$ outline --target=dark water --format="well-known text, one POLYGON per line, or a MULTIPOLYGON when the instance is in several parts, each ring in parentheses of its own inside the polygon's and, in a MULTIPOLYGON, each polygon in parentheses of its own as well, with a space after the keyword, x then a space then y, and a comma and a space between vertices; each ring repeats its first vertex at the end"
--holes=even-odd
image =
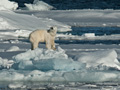
POLYGON ((113 44, 120 44, 120 40, 58 40, 60 41, 56 40, 55 42, 61 44, 108 44, 106 45, 113 44))
MULTIPOLYGON (((43 1, 50 5, 54 6, 56 10, 57 9, 59 10, 74 9, 120 9, 120 3, 119 5, 120 1, 120 0, 41 0, 43 1)), ((19 7, 24 7, 25 6, 24 3, 33 3, 34 0, 9 0, 12 1, 16 1, 18 3, 19 7)))
POLYGON ((120 34, 120 27, 72 27, 72 31, 71 31, 67 33, 72 33, 72 35, 81 35, 85 33, 95 33, 96 36, 109 35, 116 34, 120 34))
MULTIPOLYGON (((115 35, 120 34, 120 27, 72 27, 72 31, 65 32, 64 34, 69 34, 74 35, 81 36, 86 33, 94 33, 96 37, 97 36, 111 35, 114 34, 115 35)), ((82 39, 84 40, 61 40, 57 41, 59 40, 55 41, 58 43, 71 44, 120 44, 120 39, 116 40, 109 40, 111 39, 107 40, 106 39, 102 40, 97 40, 91 39, 93 40, 84 39, 86 40, 82 39)))

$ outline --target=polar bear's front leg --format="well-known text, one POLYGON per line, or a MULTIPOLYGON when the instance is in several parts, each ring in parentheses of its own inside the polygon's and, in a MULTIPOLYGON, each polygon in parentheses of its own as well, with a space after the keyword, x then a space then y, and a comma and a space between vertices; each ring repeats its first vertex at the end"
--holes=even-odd
POLYGON ((46 43, 46 48, 50 50, 51 48, 51 42, 47 40, 46 43))
POLYGON ((55 45, 55 44, 54 40, 51 40, 51 49, 56 50, 55 45))

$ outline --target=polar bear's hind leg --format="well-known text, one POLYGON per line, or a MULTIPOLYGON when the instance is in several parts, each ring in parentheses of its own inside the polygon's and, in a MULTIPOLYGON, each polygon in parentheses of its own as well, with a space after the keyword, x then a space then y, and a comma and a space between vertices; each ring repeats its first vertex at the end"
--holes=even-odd
POLYGON ((38 43, 36 42, 31 42, 31 50, 33 50, 37 48, 38 48, 38 43))

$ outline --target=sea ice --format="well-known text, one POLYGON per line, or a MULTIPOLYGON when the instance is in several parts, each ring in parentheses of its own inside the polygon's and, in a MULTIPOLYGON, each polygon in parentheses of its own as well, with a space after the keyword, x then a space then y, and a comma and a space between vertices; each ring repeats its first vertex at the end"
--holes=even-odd
POLYGON ((18 8, 18 4, 15 2, 7 0, 0 0, 0 10, 7 10, 5 9, 10 10, 16 10, 18 8))
POLYGON ((13 66, 14 61, 12 60, 4 59, 0 57, 0 69, 6 69, 4 68, 8 69, 6 68, 11 68, 12 64, 13 66))
POLYGON ((64 50, 62 48, 58 47, 59 48, 55 51, 51 50, 47 50, 38 48, 34 50, 28 50, 28 51, 17 55, 13 57, 15 63, 18 63, 18 68, 20 69, 24 69, 31 70, 36 69, 45 71, 52 70, 63 70, 67 71, 76 70, 86 69, 103 70, 108 70, 112 68, 120 70, 120 64, 118 60, 117 59, 117 54, 115 50, 105 50, 90 52, 82 52, 76 55, 73 59, 68 57, 64 50))
MULTIPOLYGON (((56 51, 52 50, 49 50, 38 48, 34 50, 29 50, 23 53, 21 53, 13 57, 13 61, 14 60, 9 70, 4 70, 4 67, 0 72, 0 81, 10 81, 10 80, 14 81, 18 80, 27 81, 56 81, 71 81, 90 82, 94 82, 113 81, 117 81, 120 79, 119 77, 119 73, 116 69, 115 71, 112 69, 112 70, 109 68, 120 69, 119 68, 119 63, 117 59, 117 54, 115 50, 107 50, 83 52, 81 52, 74 57, 73 59, 69 57, 68 56, 62 48, 58 47, 56 51)), ((1 65, 2 65, 6 67, 9 61, 10 60, 5 60, 5 65, 3 64, 4 59, 1 58, 1 65)))
POLYGON ((1 70, 0 73, 0 81, 23 81, 24 77, 24 74, 18 73, 17 71, 11 70, 1 70))
POLYGON ((91 37, 95 37, 95 33, 86 33, 82 35, 82 36, 90 38, 91 37))
POLYGON ((13 89, 22 88, 26 88, 26 85, 22 85, 24 84, 20 82, 13 82, 15 83, 10 83, 8 86, 8 87, 13 89))
POLYGON ((17 29, 17 31, 15 33, 25 33, 22 35, 26 36, 24 35, 28 35, 28 32, 33 31, 37 29, 42 29, 47 30, 52 26, 56 26, 58 28, 58 32, 64 32, 69 31, 71 30, 71 26, 67 25, 66 25, 63 23, 61 23, 52 19, 44 18, 39 18, 41 17, 37 18, 36 16, 21 14, 20 14, 10 11, 5 12, 7 11, 0 11, 0 29, 17 29), (18 30, 23 30, 21 32, 18 30))
POLYGON ((6 29, 14 29, 14 27, 9 24, 6 20, 0 17, 0 29, 3 29, 1 30, 6 29))
POLYGON ((117 59, 117 54, 115 50, 104 50, 100 51, 88 52, 82 52, 75 56, 74 59, 74 60, 78 61, 82 63, 85 63, 87 68, 92 68, 96 69, 103 70, 111 68, 115 68, 119 70, 120 70, 120 64, 118 60, 117 59))
POLYGON ((1 6, 0 5, 0 10, 7 10, 5 7, 1 6))
POLYGON ((51 50, 46 50, 38 48, 34 50, 33 51, 29 50, 27 52, 19 54, 13 57, 14 61, 17 63, 19 63, 18 66, 19 69, 27 69, 27 70, 35 69, 44 70, 42 71, 47 70, 63 70, 67 71, 74 70, 78 70, 82 68, 83 68, 84 64, 79 63, 81 62, 75 61, 71 58, 68 58, 67 54, 65 54, 65 52, 62 48, 58 47, 59 48, 55 51, 51 50))
POLYGON ((33 3, 34 4, 25 4, 26 8, 26 9, 31 10, 42 10, 40 11, 46 10, 50 10, 54 8, 53 6, 49 5, 46 3, 42 1, 36 0, 34 0, 33 3))
POLYGON ((88 70, 78 70, 80 71, 66 72, 64 73, 63 76, 64 77, 66 81, 76 81, 80 82, 78 81, 85 82, 96 82, 111 81, 116 81, 116 79, 118 76, 118 74, 114 72, 115 73, 111 72, 106 72, 102 71, 101 73, 101 71, 97 71, 91 70, 92 71, 88 70))
POLYGON ((8 52, 16 51, 19 51, 21 49, 17 46, 13 46, 6 50, 8 52))

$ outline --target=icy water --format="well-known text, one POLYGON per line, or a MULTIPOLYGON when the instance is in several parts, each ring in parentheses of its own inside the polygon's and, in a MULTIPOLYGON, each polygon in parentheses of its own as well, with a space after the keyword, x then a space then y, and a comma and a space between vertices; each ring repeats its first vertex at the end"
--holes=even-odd
MULTIPOLYGON (((97 36, 101 38, 102 37, 113 35, 117 35, 120 34, 120 27, 72 27, 72 31, 65 32, 64 34, 68 34, 73 35, 81 36, 86 33, 92 33, 96 35, 94 36, 97 36)), ((96 39, 98 40, 94 39, 89 40, 91 39, 85 39, 87 38, 80 40, 75 39, 71 40, 72 39, 63 40, 55 41, 59 43, 70 44, 119 44, 120 43, 120 39, 118 39, 120 38, 116 39, 112 38, 114 39, 105 38, 101 40, 102 39, 96 39)))
POLYGON ((108 35, 115 34, 120 34, 120 27, 72 27, 72 31, 69 33, 72 33, 74 35, 81 35, 85 33, 95 33, 96 36, 108 35))
MULTIPOLYGON (((0 82, 0 90, 120 90, 120 82, 113 82, 109 81, 111 82, 95 82, 91 83, 83 82, 0 82)), ((80 36, 84 34, 85 33, 95 33, 96 36, 100 36, 116 34, 120 34, 120 27, 72 27, 72 31, 66 32, 73 35, 76 35, 80 36)), ((56 44, 57 43, 61 44, 61 46, 65 44, 78 44, 76 48, 77 49, 86 49, 88 48, 79 47, 79 44, 88 45, 86 44, 91 44, 93 45, 98 44, 102 44, 109 45, 107 44, 111 45, 111 48, 113 48, 115 47, 114 46, 112 47, 112 44, 118 44, 120 44, 120 40, 71 40, 73 41, 69 40, 65 41, 66 40, 56 40, 56 44)), ((23 39, 23 42, 29 42, 25 39, 23 39)), ((64 46, 64 49, 67 49, 71 47, 67 47, 65 48, 64 46)), ((5 47, 3 44, 1 47, 5 47)), ((28 48, 29 47, 25 46, 26 47, 28 48)), ((93 46, 92 50, 94 48, 93 46)), ((99 49, 99 47, 96 48, 99 49)), ((23 45, 24 47, 24 44, 23 45)), ((4 55, 4 52, 3 53, 4 55)))
POLYGON ((0 86, 0 90, 120 90, 120 84, 119 84, 115 82, 114 83, 112 82, 96 83, 88 83, 74 82, 64 83, 66 82, 61 83, 57 82, 58 83, 43 82, 18 82, 8 83, 7 81, 7 84, 3 84, 6 82, 2 82, 2 84, 0 86))

